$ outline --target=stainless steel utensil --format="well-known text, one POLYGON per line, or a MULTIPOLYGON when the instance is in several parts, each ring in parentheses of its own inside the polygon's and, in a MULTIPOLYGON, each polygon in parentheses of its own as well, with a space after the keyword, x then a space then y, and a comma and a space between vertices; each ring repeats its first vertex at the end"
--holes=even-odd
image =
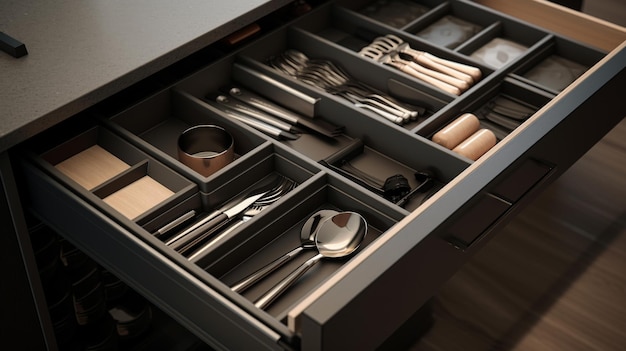
POLYGON ((329 60, 310 59, 304 54, 296 50, 290 49, 270 60, 268 64, 276 69, 305 83, 319 88, 331 94, 339 96, 349 101, 357 107, 369 110, 386 118, 397 124, 403 124, 418 117, 418 111, 409 108, 369 86, 351 77, 338 66, 329 60))
POLYGON ((300 232, 300 237, 301 245, 297 247, 263 267, 248 276, 232 286, 231 289, 235 292, 241 293, 242 292, 252 285, 276 270, 295 257, 305 249, 311 249, 315 248, 315 238, 320 225, 325 219, 337 214, 339 212, 332 210, 320 210, 307 219, 300 232))
POLYGON ((289 123, 306 127, 313 131, 328 137, 335 137, 339 135, 343 132, 343 126, 339 126, 323 120, 303 117, 275 103, 239 86, 230 86, 223 88, 230 96, 240 101, 260 110, 277 117, 289 123))
POLYGON ((231 98, 230 96, 222 94, 217 94, 209 96, 210 99, 248 116, 254 118, 271 125, 281 130, 293 133, 301 133, 302 131, 294 126, 294 125, 283 120, 279 119, 256 108, 242 102, 235 98, 231 98))
POLYGON ((228 220, 242 213, 256 201, 266 194, 282 184, 283 176, 275 175, 266 180, 256 188, 248 193, 244 198, 240 198, 233 200, 219 210, 212 213, 202 220, 180 234, 166 242, 166 245, 179 252, 184 252, 190 249, 192 245, 195 245, 226 224, 228 220))
POLYGON ((193 262, 197 262, 201 258, 213 247, 227 237, 229 233, 258 214, 263 210, 278 200, 287 193, 296 187, 296 182, 283 176, 281 182, 273 189, 265 194, 246 209, 243 213, 240 219, 231 224, 223 230, 214 238, 199 248, 196 249, 188 255, 188 259, 193 262))
POLYGON ((189 210, 189 211, 180 216, 163 226, 156 230, 153 234, 157 237, 162 236, 191 219, 195 217, 197 211, 193 210, 189 210))
POLYGON ((299 135, 280 129, 274 126, 235 110, 227 106, 210 99, 204 99, 207 103, 219 110, 227 116, 235 119, 277 139, 298 140, 299 135))
POLYGON ((318 250, 318 254, 308 260, 277 284, 254 303, 256 307, 263 309, 270 304, 285 291, 291 286, 311 268, 323 258, 341 258, 349 255, 356 251, 366 236, 367 230, 367 223, 363 217, 357 213, 353 212, 341 212, 324 220, 317 232, 315 243, 318 250))

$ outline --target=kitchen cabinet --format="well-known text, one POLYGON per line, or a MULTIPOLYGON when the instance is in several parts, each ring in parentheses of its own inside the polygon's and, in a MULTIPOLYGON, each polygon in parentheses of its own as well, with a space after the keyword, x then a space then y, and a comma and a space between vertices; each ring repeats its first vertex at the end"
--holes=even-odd
MULTIPOLYGON (((383 12, 364 1, 312 2, 310 8, 284 2, 250 2, 214 12, 200 2, 181 6, 159 3, 126 11, 118 26, 106 21, 116 11, 116 5, 66 4, 86 21, 70 21, 93 32, 77 31, 61 26, 58 42, 45 41, 45 34, 29 35, 18 4, 2 17, 14 16, 7 30, 30 46, 28 56, 18 59, 3 57, 1 63, 10 73, 10 80, 2 85, 4 117, 2 173, 7 209, 3 212, 13 229, 11 246, 22 258, 27 278, 14 280, 34 293, 25 303, 34 306, 42 326, 37 332, 51 349, 55 346, 29 239, 24 213, 33 214, 204 342, 217 349, 362 349, 381 344, 404 324, 470 256, 479 250, 502 226, 623 118, 626 108, 620 96, 625 80, 624 29, 538 1, 525 1, 527 7, 487 1, 422 1, 423 13, 398 24, 376 16, 383 12), (298 244, 300 229, 311 215, 321 209, 358 212, 366 219, 368 234, 356 254, 345 260, 325 260, 266 309, 256 307, 254 301, 310 255, 295 260, 241 294, 230 290, 233 283, 298 244), (276 174, 295 180, 298 186, 192 259, 153 232, 187 212, 206 214, 241 196, 276 174), (292 48, 314 59, 333 60, 351 76, 410 105, 419 105, 422 115, 416 119, 392 122, 381 114, 278 71, 267 63, 292 48), (230 83, 247 88, 297 111, 344 128, 331 139, 310 132, 295 140, 277 139, 221 112, 209 97, 230 83), (359 54, 359 49, 385 34, 394 34, 414 47, 439 57, 479 68, 483 77, 461 94, 453 94, 359 54), (215 123, 232 132, 235 142, 236 160, 209 178, 199 175, 176 159, 176 136, 187 127, 215 123), (432 136, 467 111, 480 116, 480 126, 498 131, 496 145, 474 161, 432 141, 432 136), (91 188, 60 169, 59 164, 95 145, 128 166, 91 188), (106 200, 110 194, 146 175, 172 191, 166 199, 158 199, 138 216, 129 216, 106 200), (418 188, 427 173, 431 187, 399 206, 352 172, 355 168, 374 178, 384 179, 395 174, 403 175, 412 189, 418 188), (452 48, 441 46, 425 33, 441 19, 455 17, 480 28, 452 48), (564 75, 537 74, 537 67, 555 56, 582 70, 563 85, 553 84, 564 75), (525 113, 522 120, 504 129, 487 116, 504 98, 525 113), (477 54, 496 38, 524 47, 510 58, 500 51, 477 54), (528 14, 538 11, 555 14, 558 21, 549 22, 528 14), (72 64, 47 56, 61 47, 72 64), (326 161, 350 149, 339 165, 326 161), (573 20, 590 23, 583 33, 573 20)), ((61 15, 59 9, 48 9, 51 20, 61 15)), ((32 10, 32 16, 44 16, 43 10, 32 10)))

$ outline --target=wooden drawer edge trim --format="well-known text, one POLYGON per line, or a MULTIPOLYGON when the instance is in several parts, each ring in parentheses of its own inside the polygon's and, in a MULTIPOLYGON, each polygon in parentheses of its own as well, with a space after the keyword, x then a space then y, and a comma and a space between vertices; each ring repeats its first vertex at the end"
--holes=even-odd
POLYGON ((543 0, 523 0, 513 1, 491 0, 473 0, 475 2, 544 28, 559 34, 566 36, 610 52, 626 40, 626 28, 592 16, 543 0))

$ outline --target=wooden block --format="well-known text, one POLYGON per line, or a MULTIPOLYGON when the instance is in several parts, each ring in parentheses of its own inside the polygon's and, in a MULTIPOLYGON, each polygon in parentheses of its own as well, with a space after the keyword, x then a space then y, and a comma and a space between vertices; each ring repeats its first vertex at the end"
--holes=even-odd
POLYGON ((149 176, 145 176, 132 183, 103 199, 103 201, 111 206, 128 218, 133 220, 139 216, 168 198, 175 193, 149 176))
POLYGON ((119 174, 130 167, 130 166, 98 145, 95 145, 55 165, 58 170, 78 183, 86 189, 90 190, 119 174))

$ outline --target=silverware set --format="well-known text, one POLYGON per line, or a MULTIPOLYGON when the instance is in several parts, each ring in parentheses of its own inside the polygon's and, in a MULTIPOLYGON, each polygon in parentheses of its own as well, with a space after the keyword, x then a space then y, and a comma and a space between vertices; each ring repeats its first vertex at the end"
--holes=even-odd
POLYGON ((319 118, 309 118, 287 109, 274 102, 240 86, 231 85, 222 88, 220 92, 208 95, 205 100, 211 105, 222 112, 228 117, 235 119, 275 138, 281 140, 296 140, 303 133, 308 130, 328 138, 333 138, 343 133, 343 126, 339 126, 319 118))
POLYGON ((311 59, 300 51, 289 49, 277 56, 272 57, 268 62, 270 66, 305 83, 321 89, 329 93, 343 98, 356 106, 373 112, 397 124, 403 124, 417 119, 419 115, 424 113, 425 109, 415 106, 409 106, 349 76, 340 66, 329 60, 311 59))
POLYGON ((197 219, 195 210, 190 211, 164 226, 155 232, 155 236, 164 237, 170 232, 195 218, 196 221, 181 231, 172 235, 164 241, 166 245, 183 255, 193 262, 197 261, 207 252, 236 228, 255 216, 274 203, 287 193, 296 187, 296 183, 292 180, 281 175, 274 175, 262 181, 257 187, 245 194, 229 201, 218 209, 197 219))
POLYGON ((400 38, 392 34, 388 34, 377 38, 359 51, 360 55, 397 69, 429 84, 454 95, 460 95, 474 84, 481 78, 482 74, 479 68, 464 64, 440 58, 427 52, 416 50, 412 48, 400 38))

